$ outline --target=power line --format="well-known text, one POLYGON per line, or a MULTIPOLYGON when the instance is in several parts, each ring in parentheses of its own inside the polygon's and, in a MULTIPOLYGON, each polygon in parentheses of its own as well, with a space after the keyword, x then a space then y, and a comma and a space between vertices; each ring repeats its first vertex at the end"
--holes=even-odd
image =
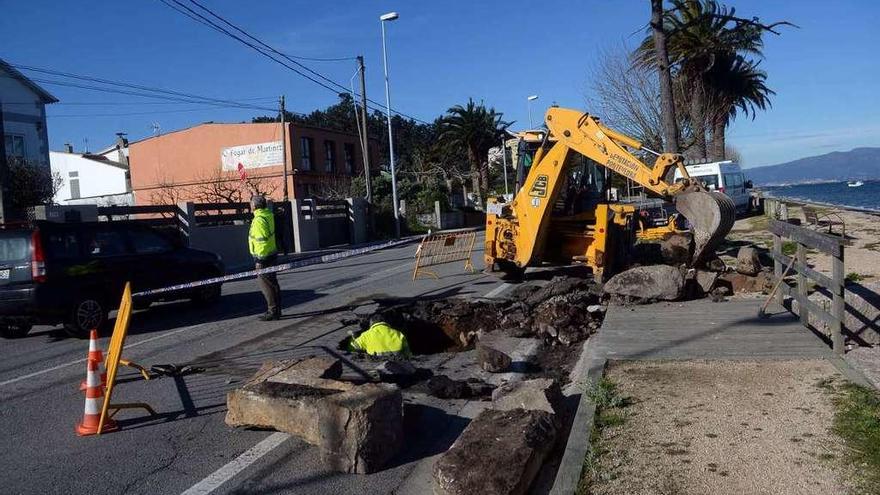
MULTIPOLYGON (((192 3, 229 26, 251 39, 272 52, 287 59, 298 66, 337 87, 344 91, 350 90, 341 84, 325 76, 294 60, 291 60, 292 57, 285 54, 252 35, 206 7, 196 0, 188 0, 192 3)), ((405 114, 392 108, 393 112, 405 117, 425 124, 429 123, 405 114)), ((382 111, 382 104, 368 98, 367 101, 377 106, 379 111, 382 111)), ((181 3, 177 0, 171 0, 179 4, 181 3)))
MULTIPOLYGON (((52 104, 54 106, 60 105, 65 106, 118 106, 163 105, 180 105, 185 103, 162 101, 149 101, 107 102, 89 101, 77 102, 60 101, 52 104)), ((256 98, 238 98, 234 101, 272 101, 277 100, 277 97, 260 97, 256 98)), ((14 102, 4 101, 3 105, 34 105, 36 101, 18 102, 14 102)), ((194 102, 191 104, 208 104, 204 102, 194 102)))
POLYGON ((113 86, 128 88, 162 94, 191 99, 237 106, 242 104, 234 101, 201 96, 183 92, 152 87, 136 84, 110 80, 96 77, 76 74, 62 71, 18 64, 8 64, 18 69, 86 81, 98 83, 113 86))
MULTIPOLYGON (((181 12, 177 7, 173 10, 184 14, 193 20, 193 14, 198 22, 226 35, 253 49, 262 55, 279 64, 291 70, 305 78, 337 94, 341 92, 349 92, 348 88, 316 71, 293 59, 294 57, 284 54, 213 11, 209 9, 195 0, 188 0, 194 5, 260 45, 256 46, 252 43, 231 32, 202 15, 178 0, 170 0, 187 12, 181 12), (268 51, 284 58, 301 69, 310 73, 326 82, 322 82, 304 73, 300 70, 271 55, 268 51), (330 88, 327 84, 335 86, 330 88)), ((431 123, 392 109, 392 112, 409 119, 428 125, 431 123)), ((366 100, 374 105, 370 109, 385 113, 380 103, 368 99, 366 100)), ((163 4, 168 5, 167 0, 160 0, 163 4)))
POLYGON ((47 118, 51 119, 58 118, 70 118, 93 117, 113 117, 130 116, 143 115, 164 114, 190 112, 205 111, 213 111, 213 108, 190 108, 188 109, 164 110, 155 111, 137 112, 107 113, 73 114, 57 114, 47 115, 47 118))
MULTIPOLYGON (((234 108, 275 112, 274 108, 228 100, 219 100, 211 98, 202 100, 196 98, 208 98, 195 95, 191 95, 187 97, 180 97, 159 93, 152 93, 92 85, 68 81, 49 79, 37 77, 30 77, 30 80, 44 84, 78 88, 107 93, 129 95, 138 97, 165 100, 164 102, 145 102, 133 104, 185 104, 206 105, 223 108, 234 108)), ((68 73, 63 73, 73 78, 86 79, 95 79, 68 73)), ((118 85, 128 84, 115 81, 103 80, 118 85)), ((15 78, 8 75, 0 75, 0 77, 15 78)), ((19 104, 34 104, 34 102, 23 103, 19 104)), ((50 72, 49 69, 43 69, 44 72, 50 72)), ((58 71, 51 71, 57 73, 62 74, 58 71)), ((166 92, 168 90, 160 90, 166 92)))
POLYGON ((229 104, 194 100, 168 96, 158 94, 154 94, 102 87, 71 82, 39 78, 31 78, 32 81, 53 85, 72 87, 107 93, 121 94, 151 98, 160 99, 182 103, 198 103, 218 107, 229 108, 252 109, 267 111, 275 111, 275 108, 264 107, 255 105, 237 104, 229 104))

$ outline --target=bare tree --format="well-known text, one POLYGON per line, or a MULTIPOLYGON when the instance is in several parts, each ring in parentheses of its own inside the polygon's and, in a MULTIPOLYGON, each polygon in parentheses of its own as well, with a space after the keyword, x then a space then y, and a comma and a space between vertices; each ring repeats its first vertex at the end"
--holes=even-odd
POLYGON ((600 117, 608 126, 621 131, 639 140, 648 147, 657 150, 663 149, 662 120, 659 93, 659 82, 650 68, 632 62, 625 46, 602 50, 597 63, 589 71, 590 82, 589 86, 590 94, 587 98, 587 107, 590 112, 600 117))
POLYGON ((186 188, 182 186, 178 186, 165 174, 160 175, 157 170, 155 181, 154 179, 155 188, 150 191, 150 203, 156 205, 176 205, 183 200, 190 197, 186 188))
POLYGON ((192 186, 192 198, 200 202, 221 204, 226 203, 240 203, 249 201, 252 194, 258 194, 269 197, 279 189, 277 183, 264 176, 248 176, 243 182, 235 172, 224 172, 217 168, 212 172, 198 176, 196 184, 192 186))
POLYGON ((352 192, 352 186, 350 178, 344 177, 325 177, 317 184, 313 186, 314 195, 318 198, 329 200, 339 200, 353 197, 352 192))

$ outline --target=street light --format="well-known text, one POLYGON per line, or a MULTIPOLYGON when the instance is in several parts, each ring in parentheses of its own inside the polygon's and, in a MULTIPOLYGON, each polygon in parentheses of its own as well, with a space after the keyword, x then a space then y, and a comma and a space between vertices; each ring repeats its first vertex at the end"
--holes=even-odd
POLYGON ((531 107, 531 102, 537 99, 538 99, 538 95, 532 95, 527 97, 528 115, 529 115, 530 129, 534 128, 532 120, 531 107))
POLYGON ((380 20, 382 36, 383 60, 385 80, 386 107, 387 111, 388 135, 390 164, 392 184, 392 204, 394 219, 396 237, 400 237, 400 232, 399 209, 396 182, 395 162, 393 140, 391 117, 390 94, 390 89, 388 73, 388 67, 386 46, 385 23, 398 19, 399 15, 395 12, 390 12, 380 16, 380 20))

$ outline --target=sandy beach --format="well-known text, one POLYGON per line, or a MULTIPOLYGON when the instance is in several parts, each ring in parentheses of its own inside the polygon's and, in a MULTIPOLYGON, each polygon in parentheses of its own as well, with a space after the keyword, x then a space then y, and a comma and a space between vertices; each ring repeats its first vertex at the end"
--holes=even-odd
MULTIPOLYGON (((880 281, 880 215, 818 205, 816 209, 822 214, 828 215, 835 220, 842 220, 845 224, 846 235, 848 243, 845 249, 845 272, 851 275, 851 279, 865 283, 880 281)), ((746 241, 768 249, 772 247, 772 236, 767 229, 768 218, 762 215, 738 219, 727 238, 732 241, 746 241)), ((808 251, 807 260, 817 271, 831 275, 831 258, 821 253, 808 251)), ((801 206, 788 206, 789 218, 800 219, 804 225, 806 224, 801 206)), ((813 227, 818 231, 827 232, 827 227, 813 227)), ((835 225, 834 232, 839 233, 841 228, 835 225)))

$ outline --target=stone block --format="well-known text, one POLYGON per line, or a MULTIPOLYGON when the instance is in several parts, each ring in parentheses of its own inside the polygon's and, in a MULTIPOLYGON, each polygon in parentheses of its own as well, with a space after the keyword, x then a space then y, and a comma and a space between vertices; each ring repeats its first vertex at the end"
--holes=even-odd
POLYGON ((369 473, 379 470, 399 451, 403 443, 403 405, 400 390, 396 385, 381 383, 354 384, 321 377, 336 374, 335 363, 305 360, 297 362, 267 363, 243 386, 228 393, 226 422, 229 426, 267 428, 289 433, 319 447, 321 457, 330 469, 344 472, 369 473))
POLYGON ((689 234, 672 234, 660 242, 660 250, 663 262, 670 264, 684 264, 689 262, 692 250, 692 236, 689 234))
POLYGON ((433 492, 437 495, 520 495, 526 493, 557 438, 560 424, 553 414, 543 411, 533 411, 517 408, 508 411, 484 410, 473 420, 450 448, 435 463, 433 471, 433 492))
POLYGON ((738 250, 736 266, 736 271, 742 274, 752 276, 757 275, 762 269, 762 265, 759 258, 759 254, 756 248, 749 246, 743 246, 738 250))
POLYGON ((528 410, 543 411, 554 414, 561 404, 563 399, 560 387, 553 379, 541 378, 507 383, 495 389, 492 395, 492 409, 501 410, 509 410, 520 408, 528 410))
POLYGON ((684 276, 679 268, 666 265, 652 265, 632 268, 614 276, 605 283, 604 288, 607 293, 632 299, 639 301, 648 302, 655 300, 675 300, 681 297, 684 285, 684 276))
POLYGON ((477 354, 477 360, 481 368, 487 372, 496 373, 501 373, 507 371, 513 362, 510 356, 493 345, 491 339, 485 339, 479 341, 476 346, 477 354))

